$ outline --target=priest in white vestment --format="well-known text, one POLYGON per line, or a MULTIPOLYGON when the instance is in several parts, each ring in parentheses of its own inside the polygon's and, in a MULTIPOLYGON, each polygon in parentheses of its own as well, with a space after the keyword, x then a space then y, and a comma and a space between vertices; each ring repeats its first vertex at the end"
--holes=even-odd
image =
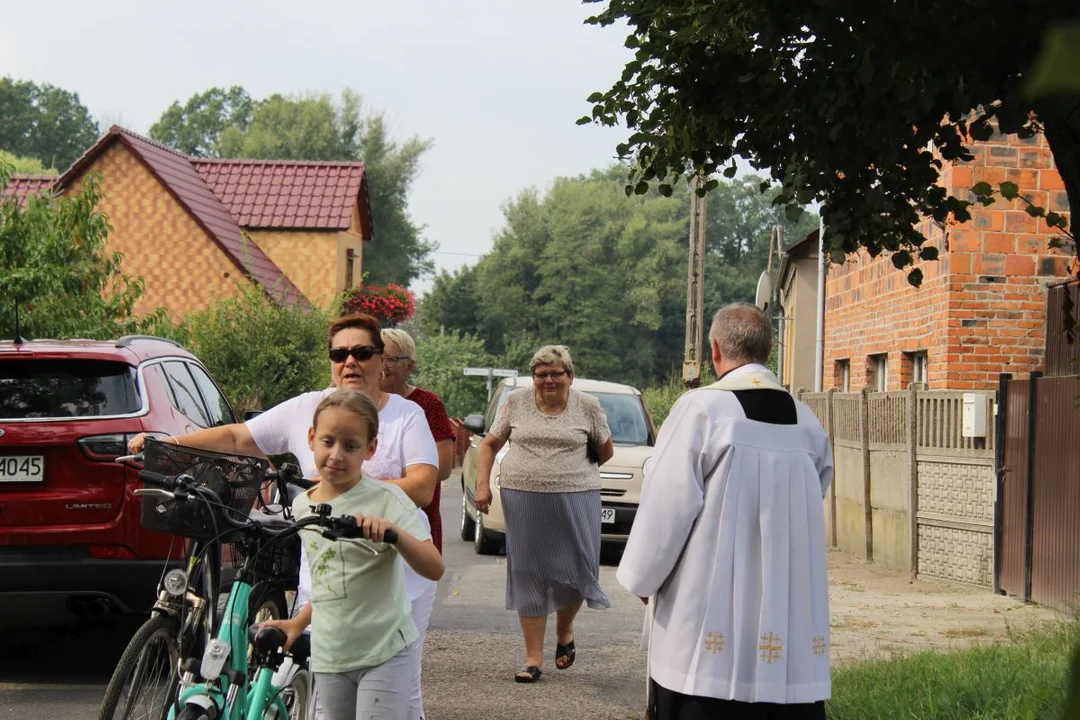
POLYGON ((660 430, 655 451, 646 465, 641 503, 617 574, 620 584, 649 604, 646 625, 650 707, 657 720, 692 720, 717 717, 732 718, 825 720, 824 703, 831 691, 828 592, 823 497, 834 472, 829 438, 810 409, 793 398, 764 365, 772 346, 772 326, 767 316, 753 305, 739 303, 722 308, 714 318, 709 339, 718 383, 687 392, 678 400, 660 430))

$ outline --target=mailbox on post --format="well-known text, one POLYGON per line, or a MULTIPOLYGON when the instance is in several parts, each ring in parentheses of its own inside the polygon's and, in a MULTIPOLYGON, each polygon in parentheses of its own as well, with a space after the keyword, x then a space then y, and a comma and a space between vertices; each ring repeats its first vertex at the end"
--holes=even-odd
POLYGON ((980 393, 964 393, 962 408, 962 437, 969 438, 985 438, 987 433, 987 397, 980 393))

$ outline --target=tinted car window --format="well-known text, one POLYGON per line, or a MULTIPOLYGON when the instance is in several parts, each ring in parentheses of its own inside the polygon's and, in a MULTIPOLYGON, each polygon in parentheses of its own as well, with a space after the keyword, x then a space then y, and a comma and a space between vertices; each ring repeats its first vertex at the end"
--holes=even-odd
POLYGON ((216 426, 233 423, 234 419, 230 406, 208 374, 201 367, 189 363, 189 368, 196 382, 205 402, 211 424, 216 426))
POLYGON ((649 427, 640 396, 627 394, 591 393, 598 399, 605 412, 612 435, 612 443, 624 445, 649 445, 651 441, 649 427))
POLYGON ((67 417, 88 417, 122 415, 140 411, 141 403, 137 389, 135 369, 125 363, 108 361, 69 359, 5 360, 0 365, 0 417, 7 419, 21 419, 67 417))
POLYGON ((209 427, 211 422, 202 403, 196 384, 188 370, 185 362, 173 361, 162 364, 177 403, 175 408, 201 427, 209 427))
POLYGON ((485 429, 490 428, 494 421, 497 410, 501 407, 511 392, 515 390, 512 386, 500 385, 496 390, 491 402, 485 415, 485 429))

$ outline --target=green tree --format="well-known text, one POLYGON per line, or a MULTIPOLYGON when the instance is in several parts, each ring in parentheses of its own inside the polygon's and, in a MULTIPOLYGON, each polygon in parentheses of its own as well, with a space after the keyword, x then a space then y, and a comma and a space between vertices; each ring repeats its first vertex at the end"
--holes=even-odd
MULTIPOLYGON (((557 342, 570 345, 579 374, 645 386, 664 380, 671 372, 680 372, 684 351, 686 279, 690 194, 685 185, 669 198, 654 192, 628 198, 622 190, 626 166, 616 166, 576 178, 558 178, 545 196, 526 190, 504 206, 505 224, 495 239, 494 248, 474 266, 440 275, 418 310, 421 333, 426 336, 446 328, 479 335, 500 365, 526 372, 533 352, 542 344, 557 342)), ((787 220, 781 210, 756 197, 758 178, 752 177, 719 186, 708 200, 706 233, 705 313, 710 313, 726 302, 753 300, 758 278, 767 265, 770 230, 777 223, 784 227, 790 244, 802 239, 817 219, 807 212, 797 225, 787 220), (755 183, 749 193, 744 184, 755 183)))
POLYGON ((57 175, 57 170, 50 168, 46 168, 42 162, 36 158, 28 157, 21 157, 0 149, 0 164, 5 164, 12 168, 12 172, 16 174, 37 175, 57 175))
POLYGON ((17 156, 36 158, 46 167, 63 170, 69 166, 96 141, 99 133, 97 124, 86 107, 81 103, 77 94, 48 84, 38 85, 32 82, 4 77, 0 79, 0 147, 17 156))
MULTIPOLYGON (((969 199, 949 196, 937 182, 944 161, 972 159, 966 138, 988 139, 997 131, 1025 136, 1044 131, 1073 207, 1080 207, 1080 104, 1066 94, 1045 95, 1032 101, 1022 83, 1049 24, 1077 13, 1070 0, 1052 0, 1023 7, 963 0, 927 8, 912 0, 884 4, 831 0, 773 2, 732 0, 690 4, 664 0, 608 0, 599 14, 586 22, 603 26, 625 22, 632 30, 625 43, 636 52, 612 87, 589 97, 593 112, 578 123, 625 124, 632 134, 616 151, 637 167, 627 191, 644 192, 652 182, 668 193, 672 179, 689 171, 735 176, 735 158, 741 156, 782 184, 781 200, 795 218, 799 204, 822 201, 828 241, 835 250, 850 253, 861 247, 875 255, 889 250, 897 267, 937 256, 915 225, 921 217, 969 219, 969 199)), ((922 279, 917 267, 909 276, 915 284, 922 279)))
POLYGON ((21 206, 4 192, 11 174, 11 166, 0 163, 0 329, 10 337, 15 327, 15 305, 19 306, 21 332, 24 337, 75 337, 112 338, 135 332, 160 319, 160 311, 141 319, 133 318, 132 311, 144 288, 143 279, 126 275, 121 270, 122 255, 106 250, 107 236, 111 229, 105 216, 96 209, 101 195, 96 177, 88 178, 81 192, 69 197, 29 196, 21 206))
POLYGON ((320 310, 306 305, 274 302, 261 289, 248 285, 238 297, 223 300, 201 311, 188 313, 179 324, 160 319, 153 327, 154 333, 176 340, 196 354, 206 365, 238 412, 266 409, 298 394, 329 386, 329 366, 325 349, 328 316, 320 310))
POLYGON ((262 100, 252 100, 243 88, 233 87, 227 91, 216 88, 194 96, 185 104, 174 103, 151 129, 151 137, 194 155, 208 157, 329 161, 364 161, 376 238, 364 252, 364 270, 372 284, 398 283, 407 286, 414 280, 431 273, 435 267, 430 255, 437 245, 423 238, 423 228, 413 222, 408 211, 408 195, 420 169, 420 160, 432 142, 415 136, 399 142, 390 136, 383 113, 364 113, 359 94, 346 89, 337 101, 329 94, 274 95, 262 100))
POLYGON ((416 370, 413 379, 417 386, 422 387, 438 394, 451 417, 461 417, 476 412, 483 412, 487 402, 486 385, 481 378, 463 376, 463 370, 467 367, 490 367, 494 359, 486 351, 482 340, 473 335, 450 331, 423 337, 417 344, 416 370))
POLYGON ((232 86, 228 90, 216 87, 193 96, 184 104, 175 101, 151 127, 149 133, 150 137, 191 156, 208 158, 220 156, 222 137, 227 129, 247 129, 250 125, 255 104, 245 89, 239 86, 232 86))

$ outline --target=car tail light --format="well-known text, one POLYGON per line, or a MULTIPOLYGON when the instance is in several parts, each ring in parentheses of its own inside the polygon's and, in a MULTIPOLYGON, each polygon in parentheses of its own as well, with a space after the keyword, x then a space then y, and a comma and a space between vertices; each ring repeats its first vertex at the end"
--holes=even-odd
MULTIPOLYGON (((129 454, 128 443, 135 434, 129 433, 116 433, 90 436, 79 439, 77 443, 85 456, 90 460, 108 462, 129 454)), ((147 436, 157 438, 165 437, 166 433, 148 432, 147 436)))
POLYGON ((127 444, 133 435, 123 433, 90 436, 81 438, 76 442, 80 449, 88 459, 98 461, 113 461, 117 458, 128 454, 127 444))
POLYGON ((88 548, 92 556, 99 559, 135 559, 134 553, 127 547, 115 545, 89 545, 88 548))

